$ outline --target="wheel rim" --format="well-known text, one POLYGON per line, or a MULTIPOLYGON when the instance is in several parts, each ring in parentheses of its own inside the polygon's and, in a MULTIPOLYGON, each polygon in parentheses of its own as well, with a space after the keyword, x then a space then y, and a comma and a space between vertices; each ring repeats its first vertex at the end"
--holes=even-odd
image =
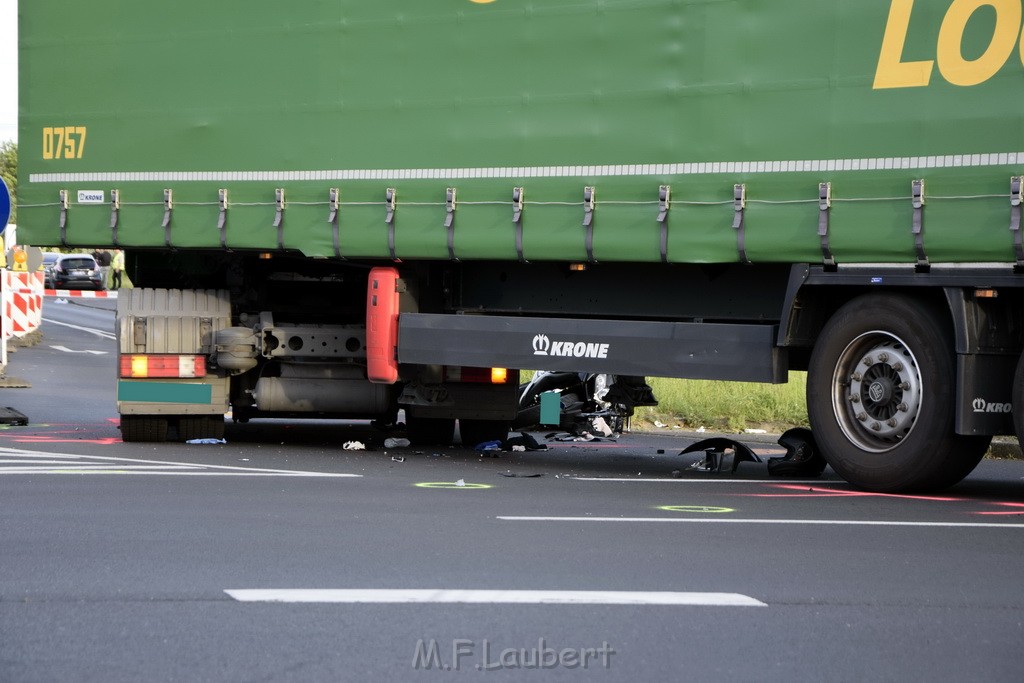
POLYGON ((923 385, 919 366, 913 353, 899 337, 883 331, 871 331, 856 337, 840 354, 833 376, 833 407, 839 427, 848 440, 862 450, 881 453, 895 448, 911 433, 921 410, 923 385))

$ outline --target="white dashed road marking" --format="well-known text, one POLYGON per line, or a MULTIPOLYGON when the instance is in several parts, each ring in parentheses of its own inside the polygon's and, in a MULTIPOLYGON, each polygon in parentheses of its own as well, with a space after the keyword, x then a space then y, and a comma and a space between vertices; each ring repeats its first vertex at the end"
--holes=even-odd
POLYGON ((674 605, 697 606, 767 606, 767 604, 748 596, 735 593, 637 591, 571 591, 529 590, 463 590, 441 589, 229 589, 224 592, 239 602, 323 603, 417 603, 510 604, 596 605, 674 605))

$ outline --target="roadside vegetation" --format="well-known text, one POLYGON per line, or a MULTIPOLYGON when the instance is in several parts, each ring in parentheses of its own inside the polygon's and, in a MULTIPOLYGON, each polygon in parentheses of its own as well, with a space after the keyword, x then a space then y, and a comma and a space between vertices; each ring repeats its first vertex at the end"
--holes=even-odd
POLYGON ((745 429, 765 429, 771 432, 780 432, 790 427, 807 425, 805 394, 806 384, 806 372, 791 372, 788 384, 772 385, 755 383, 653 378, 647 378, 659 402, 659 406, 638 408, 633 418, 634 429, 661 426, 693 430, 703 427, 710 431, 739 432, 745 429))

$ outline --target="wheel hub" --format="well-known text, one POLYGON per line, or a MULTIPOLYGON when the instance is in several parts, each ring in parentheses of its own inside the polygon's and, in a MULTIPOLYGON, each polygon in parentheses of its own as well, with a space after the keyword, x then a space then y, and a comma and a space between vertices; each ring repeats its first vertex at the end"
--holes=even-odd
POLYGON ((854 340, 841 355, 836 368, 838 383, 845 386, 843 406, 836 405, 840 424, 846 436, 864 450, 879 452, 895 447, 912 429, 920 410, 922 391, 920 373, 912 353, 901 340, 885 332, 873 332, 861 336, 854 340))

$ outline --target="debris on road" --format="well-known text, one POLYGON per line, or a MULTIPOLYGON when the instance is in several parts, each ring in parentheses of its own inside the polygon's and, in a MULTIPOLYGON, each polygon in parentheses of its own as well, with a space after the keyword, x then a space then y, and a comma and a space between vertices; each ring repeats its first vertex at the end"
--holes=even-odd
POLYGON ((746 445, 731 439, 720 437, 713 437, 693 443, 682 451, 680 455, 690 452, 704 451, 705 455, 704 459, 691 464, 688 469, 696 471, 719 473, 727 469, 734 474, 740 462, 762 462, 760 458, 746 445))

